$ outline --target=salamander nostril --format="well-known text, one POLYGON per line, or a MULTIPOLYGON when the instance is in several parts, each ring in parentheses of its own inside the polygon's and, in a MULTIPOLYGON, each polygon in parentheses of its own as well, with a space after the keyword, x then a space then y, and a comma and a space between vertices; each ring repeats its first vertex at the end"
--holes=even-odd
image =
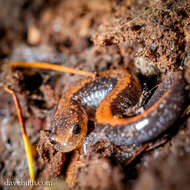
POLYGON ((54 134, 50 133, 52 134, 49 135, 50 143, 54 145, 57 144, 57 143, 54 137, 54 134))

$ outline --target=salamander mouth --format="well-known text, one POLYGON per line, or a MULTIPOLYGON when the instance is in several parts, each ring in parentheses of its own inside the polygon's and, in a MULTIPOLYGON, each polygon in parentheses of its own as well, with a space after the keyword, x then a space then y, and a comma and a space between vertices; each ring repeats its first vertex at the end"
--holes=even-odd
POLYGON ((56 143, 54 146, 57 151, 64 152, 65 153, 73 151, 75 148, 72 143, 63 143, 65 144, 56 143))
POLYGON ((57 134, 50 133, 49 136, 49 140, 50 142, 54 147, 57 151, 63 152, 67 153, 65 152, 70 152, 76 148, 73 144, 72 142, 65 142, 61 143, 56 140, 55 135, 57 134))

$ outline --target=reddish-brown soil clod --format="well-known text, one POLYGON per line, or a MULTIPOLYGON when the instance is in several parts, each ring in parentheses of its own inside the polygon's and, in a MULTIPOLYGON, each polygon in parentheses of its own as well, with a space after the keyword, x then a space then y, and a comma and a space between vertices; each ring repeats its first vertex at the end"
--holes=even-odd
POLYGON ((37 150, 39 155, 45 166, 44 173, 42 174, 43 176, 42 178, 47 180, 48 179, 54 178, 61 174, 65 161, 65 154, 54 149, 54 148, 49 141, 49 139, 47 133, 43 131, 41 131, 40 140, 38 144, 37 150))

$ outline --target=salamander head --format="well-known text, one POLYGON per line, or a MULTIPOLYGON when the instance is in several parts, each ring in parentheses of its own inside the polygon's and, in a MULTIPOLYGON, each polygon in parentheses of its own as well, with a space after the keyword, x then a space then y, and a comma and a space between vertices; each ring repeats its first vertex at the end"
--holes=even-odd
POLYGON ((50 136, 49 134, 50 141, 58 151, 65 152, 69 152, 80 147, 82 144, 87 132, 87 123, 88 119, 87 114, 83 108, 80 105, 71 103, 66 103, 64 104, 60 104, 57 109, 51 121, 50 136))

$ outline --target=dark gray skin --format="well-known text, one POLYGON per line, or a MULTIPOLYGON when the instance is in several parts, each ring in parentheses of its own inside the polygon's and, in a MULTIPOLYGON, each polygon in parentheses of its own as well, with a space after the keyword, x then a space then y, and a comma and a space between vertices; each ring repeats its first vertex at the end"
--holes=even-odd
POLYGON ((108 125, 105 128, 105 134, 109 140, 113 143, 117 145, 122 145, 141 144, 151 140, 158 136, 171 126, 185 109, 186 95, 185 87, 185 83, 182 72, 175 72, 169 74, 163 81, 159 86, 145 107, 144 113, 138 115, 134 121, 130 122, 129 121, 127 125, 123 125, 112 128, 108 125))

